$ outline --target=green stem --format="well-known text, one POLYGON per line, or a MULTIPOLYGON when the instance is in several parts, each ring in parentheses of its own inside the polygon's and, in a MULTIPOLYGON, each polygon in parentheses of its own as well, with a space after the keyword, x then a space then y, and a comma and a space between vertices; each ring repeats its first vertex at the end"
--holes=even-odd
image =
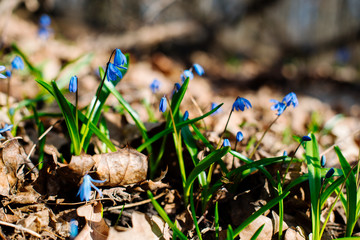
POLYGON ((76 109, 75 115, 76 127, 77 131, 79 130, 78 123, 78 93, 79 89, 77 89, 75 95, 75 111, 76 109))
POLYGON ((251 160, 252 158, 259 146, 267 132, 269 131, 271 127, 277 120, 281 115, 278 115, 271 123, 269 126, 264 132, 257 144, 251 153, 249 157, 251 160))
POLYGON ((102 88, 106 79, 109 66, 109 64, 114 53, 115 53, 116 49, 114 49, 110 56, 106 66, 106 68, 104 76, 101 82, 101 84, 97 91, 96 96, 95 102, 94 103, 94 107, 92 108, 87 122, 84 133, 82 137, 80 145, 80 149, 82 149, 84 145, 85 140, 89 131, 89 127, 90 123, 92 120, 95 108, 96 108, 96 104, 99 99, 102 88))
POLYGON ((290 161, 283 176, 282 181, 282 185, 284 185, 284 182, 287 174, 289 170, 290 166, 292 163, 295 155, 297 151, 301 145, 303 141, 302 139, 301 141, 297 147, 293 155, 292 156, 290 161))

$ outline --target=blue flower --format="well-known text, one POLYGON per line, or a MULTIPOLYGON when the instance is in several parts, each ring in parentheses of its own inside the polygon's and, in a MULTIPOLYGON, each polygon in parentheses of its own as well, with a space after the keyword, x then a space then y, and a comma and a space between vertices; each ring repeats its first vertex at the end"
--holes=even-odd
POLYGON ((178 83, 175 83, 174 87, 176 92, 178 92, 181 87, 182 86, 178 83))
POLYGON ((193 67, 196 73, 200 76, 201 76, 205 73, 203 67, 196 63, 192 65, 194 66, 193 67))
POLYGON ((87 173, 83 178, 83 182, 80 186, 77 196, 80 195, 80 199, 83 201, 89 201, 90 199, 91 191, 91 187, 98 192, 101 197, 102 195, 101 191, 92 183, 102 183, 106 181, 107 180, 100 181, 102 180, 95 180, 91 178, 87 173))
MULTIPOLYGON (((5 66, 0 66, 0 72, 4 71, 6 68, 5 66)), ((0 78, 4 79, 8 77, 6 76, 4 76, 6 75, 0 73, 0 78)))
POLYGON ((305 135, 306 136, 303 136, 301 140, 302 142, 307 141, 311 141, 311 138, 309 136, 305 135))
POLYGON ((231 145, 229 139, 224 139, 223 142, 223 147, 231 147, 231 145))
POLYGON ((272 99, 269 101, 275 104, 271 106, 271 110, 275 111, 279 111, 277 113, 278 116, 282 114, 286 108, 286 104, 277 100, 273 99, 272 99))
POLYGON ((237 97, 234 103, 233 102, 232 110, 233 112, 235 108, 236 111, 242 110, 240 111, 244 111, 246 107, 247 109, 252 108, 252 106, 249 100, 245 99, 246 98, 237 97))
POLYGON ((78 234, 78 221, 74 219, 71 219, 70 222, 70 239, 74 239, 78 234))
POLYGON ((153 93, 155 93, 159 90, 161 82, 156 79, 155 78, 151 84, 150 83, 150 88, 153 93))
POLYGON ((334 168, 330 168, 327 173, 326 172, 325 178, 329 178, 333 176, 331 175, 333 175, 335 171, 334 172, 334 168))
POLYGON ((236 140, 237 142, 241 142, 243 139, 243 134, 240 130, 238 133, 237 131, 236 140))
POLYGON ((13 69, 17 69, 17 70, 21 69, 21 71, 24 67, 24 64, 22 60, 19 56, 16 56, 11 63, 13 69))
POLYGON ((3 133, 7 131, 11 131, 11 130, 13 126, 12 124, 8 125, 9 124, 5 124, 4 128, 0 129, 0 133, 3 133))
POLYGON ((187 111, 186 110, 183 116, 183 120, 186 121, 187 120, 189 116, 189 112, 187 111))
POLYGON ((10 70, 6 70, 5 73, 6 77, 11 77, 11 75, 12 75, 10 70))
POLYGON ((75 93, 77 91, 77 87, 78 77, 76 76, 72 76, 69 83, 69 91, 75 93))
POLYGON ((39 20, 39 25, 42 27, 48 27, 51 23, 51 18, 46 14, 42 14, 39 20))
POLYGON ((122 73, 119 68, 112 63, 109 63, 108 74, 108 79, 112 81, 116 81, 118 76, 121 79, 123 77, 122 73))
POLYGON ((163 98, 162 96, 159 107, 159 111, 164 112, 166 111, 167 105, 167 100, 165 96, 163 98))
POLYGON ((322 155, 321 158, 321 167, 324 167, 326 164, 326 159, 325 155, 322 155))
POLYGON ((120 49, 116 49, 114 60, 114 62, 115 66, 119 67, 120 66, 124 66, 122 65, 127 64, 127 60, 125 55, 122 53, 120 49))
POLYGON ((124 69, 126 70, 127 68, 123 66, 123 65, 127 63, 126 56, 122 53, 120 49, 116 49, 115 53, 114 62, 115 63, 109 63, 107 77, 108 75, 108 80, 115 81, 117 80, 117 76, 118 77, 121 79, 123 76, 122 71, 121 73, 120 69, 124 69))
POLYGON ((51 22, 51 18, 48 15, 44 14, 40 16, 39 23, 39 28, 38 33, 39 37, 45 40, 49 38, 51 31, 52 31, 50 27, 51 22))
POLYGON ((191 80, 192 80, 194 76, 192 72, 189 70, 184 70, 183 74, 181 74, 181 79, 183 83, 188 77, 190 81, 191 80))
POLYGON ((284 150, 283 155, 284 156, 288 156, 288 154, 286 150, 284 150))
POLYGON ((293 105, 293 107, 296 107, 298 104, 298 100, 296 94, 292 92, 291 92, 285 96, 282 101, 287 106, 293 105))

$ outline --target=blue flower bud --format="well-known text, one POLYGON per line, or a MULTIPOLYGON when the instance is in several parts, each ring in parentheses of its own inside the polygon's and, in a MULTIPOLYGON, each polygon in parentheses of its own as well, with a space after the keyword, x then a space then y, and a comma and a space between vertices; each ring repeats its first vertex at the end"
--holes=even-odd
POLYGON ((24 67, 24 64, 22 60, 19 56, 16 56, 11 63, 13 69, 17 69, 17 70, 21 69, 21 71, 24 67))
POLYGON ((231 147, 231 145, 229 139, 224 139, 223 142, 223 147, 231 147))
POLYGON ((187 120, 189 116, 189 112, 187 111, 186 110, 183 116, 183 120, 186 121, 187 120))
POLYGON ((288 106, 293 105, 293 107, 296 107, 298 104, 298 100, 296 94, 292 92, 291 92, 285 96, 282 101, 284 103, 288 106))
POLYGON ((236 140, 237 142, 241 142, 243 139, 243 134, 240 130, 238 133, 237 131, 236 140))
POLYGON ((330 168, 326 174, 325 177, 325 179, 328 178, 332 177, 335 171, 334 172, 334 168, 330 168))
POLYGON ((167 100, 165 96, 163 98, 162 96, 159 106, 159 111, 164 112, 166 111, 167 105, 167 100))
POLYGON ((306 136, 303 136, 301 141, 311 141, 311 138, 309 136, 305 135, 306 136))
POLYGON ((326 159, 325 155, 322 155, 321 158, 321 167, 324 167, 326 164, 326 159))
POLYGON ((77 87, 78 77, 76 76, 72 76, 69 83, 69 91, 75 93, 77 91, 77 87))
POLYGON ((154 79, 152 83, 149 85, 151 86, 149 86, 152 92, 155 93, 158 91, 159 91, 160 85, 161 84, 160 81, 159 81, 156 79, 154 79))
POLYGON ((192 65, 194 66, 193 67, 196 73, 200 76, 201 76, 205 73, 203 67, 196 63, 192 65))
POLYGON ((175 83, 174 88, 175 86, 175 91, 178 92, 181 87, 182 86, 178 83, 175 83))
POLYGON ((283 156, 288 156, 288 154, 286 150, 283 152, 283 156))

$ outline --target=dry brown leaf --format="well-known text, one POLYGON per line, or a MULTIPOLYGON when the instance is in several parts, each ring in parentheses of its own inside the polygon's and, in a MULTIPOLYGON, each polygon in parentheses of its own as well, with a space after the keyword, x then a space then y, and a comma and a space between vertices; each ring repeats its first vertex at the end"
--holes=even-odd
POLYGON ((93 240, 93 238, 91 236, 91 232, 93 231, 88 224, 87 222, 84 227, 81 231, 75 238, 74 240, 93 240))
POLYGON ((258 237, 258 239, 266 240, 270 240, 272 239, 273 231, 273 225, 271 219, 265 216, 261 215, 249 224, 244 230, 240 232, 240 238, 243 240, 251 239, 251 238, 258 229, 264 224, 266 224, 258 237))
MULTIPOLYGON (((270 213, 272 213, 272 217, 273 225, 274 233, 272 234, 275 234, 279 232, 279 217, 277 213, 273 211, 270 213)), ((287 228, 288 230, 288 225, 283 220, 283 225, 282 229, 284 232, 287 228)))
POLYGON ((148 163, 147 157, 141 153, 131 148, 125 148, 113 153, 98 154, 91 156, 89 155, 73 156, 70 163, 67 166, 59 168, 57 171, 61 179, 74 183, 79 183, 80 179, 89 171, 94 168, 98 180, 106 180, 106 182, 97 185, 102 186, 109 186, 111 187, 136 183, 143 181, 146 179, 148 163))
POLYGON ((167 237, 169 236, 168 229, 164 223, 160 224, 161 226, 158 225, 159 219, 154 220, 150 220, 144 213, 134 211, 132 214, 132 223, 133 227, 126 231, 122 232, 117 231, 115 228, 110 228, 108 240, 128 239, 145 240, 149 240, 168 239, 167 237))
POLYGON ((44 209, 44 210, 29 214, 30 215, 25 218, 20 219, 17 223, 19 225, 21 225, 26 228, 32 230, 36 232, 40 232, 49 225, 49 211, 48 209, 44 209))
POLYGON ((289 227, 285 233, 284 238, 284 240, 304 240, 306 239, 302 233, 301 233, 296 229, 292 227, 290 229, 289 227))
POLYGON ((23 179, 23 175, 18 176, 17 172, 20 166, 25 162, 26 156, 22 147, 21 147, 16 139, 13 139, 5 144, 1 150, 0 173, 0 194, 4 196, 9 196, 10 190, 16 185, 18 181, 23 179))
POLYGON ((108 236, 109 230, 109 228, 102 217, 102 204, 98 201, 94 206, 90 204, 85 205, 78 208, 77 211, 78 216, 85 217, 87 223, 83 230, 81 232, 84 237, 83 239, 87 239, 106 240, 108 236), (87 238, 90 237, 92 238, 87 238))
POLYGON ((78 208, 77 211, 78 216, 83 217, 85 217, 86 220, 93 222, 100 222, 102 218, 101 213, 102 205, 99 201, 97 204, 93 206, 92 204, 87 204, 78 208))

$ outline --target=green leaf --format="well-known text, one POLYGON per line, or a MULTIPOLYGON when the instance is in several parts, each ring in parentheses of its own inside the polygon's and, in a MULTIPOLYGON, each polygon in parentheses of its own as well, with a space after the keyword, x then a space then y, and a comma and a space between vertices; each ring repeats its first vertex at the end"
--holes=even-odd
POLYGON ((357 212, 353 210, 357 208, 357 187, 355 174, 353 172, 350 165, 345 158, 342 153, 339 147, 335 146, 335 151, 339 159, 340 164, 344 175, 345 176, 349 175, 346 181, 346 185, 347 205, 346 210, 347 220, 347 224, 345 236, 350 237, 352 234, 354 228, 357 221, 356 217, 357 213, 357 212))
MULTIPOLYGON (((168 128, 155 135, 147 141, 141 145, 137 148, 137 151, 141 152, 143 150, 148 146, 162 137, 170 133, 172 133, 174 129, 172 128, 168 128)), ((176 124, 176 128, 179 129, 189 124, 194 123, 210 115, 223 105, 222 103, 215 108, 207 113, 199 117, 182 122, 176 124)))
POLYGON ((68 102, 62 94, 58 88, 55 82, 56 81, 51 81, 54 93, 54 96, 60 108, 66 123, 71 140, 74 147, 74 150, 76 155, 80 155, 81 151, 80 144, 80 138, 75 119, 75 111, 73 111, 70 107, 68 102))
POLYGON ((263 229, 265 225, 265 223, 259 227, 253 235, 250 240, 256 240, 260 234, 263 229))
POLYGON ((188 197, 190 193, 190 188, 193 182, 198 176, 200 173, 206 169, 212 164, 217 161, 223 161, 220 159, 230 151, 230 147, 225 147, 212 152, 199 163, 192 171, 189 175, 186 181, 184 189, 184 197, 186 202, 188 197))
POLYGON ((319 197, 321 186, 321 168, 319 152, 318 145, 314 134, 311 134, 311 139, 313 140, 305 142, 306 153, 306 157, 308 169, 309 179, 310 192, 311 202, 311 208, 312 228, 313 240, 320 240, 320 212, 319 197))
POLYGON ((279 203, 279 201, 285 198, 290 192, 284 192, 284 193, 268 202, 267 204, 262 207, 245 220, 241 225, 234 230, 234 238, 238 235, 239 235, 242 230, 244 229, 252 222, 257 218, 268 210, 275 206, 275 205, 279 203))
POLYGON ((162 218, 171 228, 176 234, 179 238, 183 240, 187 240, 187 238, 176 226, 170 219, 164 210, 160 205, 154 198, 151 192, 149 191, 147 191, 148 197, 150 198, 153 205, 156 210, 162 218))

